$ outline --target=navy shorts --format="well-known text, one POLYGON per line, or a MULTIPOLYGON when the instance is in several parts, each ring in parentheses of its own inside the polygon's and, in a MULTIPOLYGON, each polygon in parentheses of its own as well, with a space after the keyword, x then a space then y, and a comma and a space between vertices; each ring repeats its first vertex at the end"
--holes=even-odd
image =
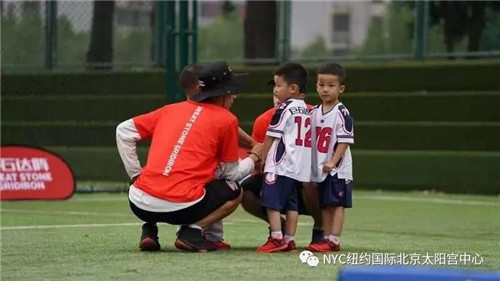
POLYGON ((352 208, 352 194, 353 180, 339 179, 338 180, 337 175, 333 176, 329 174, 324 181, 318 184, 318 189, 320 208, 324 208, 328 206, 341 206, 345 208, 352 208))
POLYGON ((283 176, 275 175, 269 173, 265 173, 262 188, 261 204, 263 208, 264 207, 282 212, 285 211, 299 211, 298 194, 302 183, 294 179, 283 176))
MULTIPOLYGON (((241 182, 241 186, 244 191, 249 191, 253 193, 255 197, 261 199, 262 191, 263 178, 263 174, 256 174, 246 178, 241 182)), ((298 211, 300 215, 305 215, 310 216, 309 212, 306 209, 305 204, 303 198, 303 189, 302 184, 298 190, 297 194, 298 200, 298 211)), ((265 208, 263 208, 264 214, 265 212, 265 208)), ((286 212, 281 212, 284 213, 286 212)))

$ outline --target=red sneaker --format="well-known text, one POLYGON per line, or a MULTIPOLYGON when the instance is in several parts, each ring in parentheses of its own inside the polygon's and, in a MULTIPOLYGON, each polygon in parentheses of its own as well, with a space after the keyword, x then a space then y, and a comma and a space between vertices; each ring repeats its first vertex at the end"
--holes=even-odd
POLYGON ((292 240, 293 241, 289 241, 288 245, 287 243, 287 248, 281 251, 286 252, 293 253, 297 253, 297 250, 295 242, 292 240))
POLYGON ((310 244, 306 249, 312 252, 333 252, 340 251, 340 244, 337 244, 329 240, 325 239, 324 240, 318 243, 310 244))
POLYGON ((216 241, 216 242, 208 240, 205 239, 205 243, 211 247, 212 248, 217 248, 217 250, 229 250, 231 247, 231 245, 227 243, 222 240, 216 241))
POLYGON ((284 242, 284 239, 276 239, 271 236, 270 235, 266 243, 256 249, 256 252, 263 253, 269 253, 278 252, 287 248, 288 246, 289 245, 284 242))

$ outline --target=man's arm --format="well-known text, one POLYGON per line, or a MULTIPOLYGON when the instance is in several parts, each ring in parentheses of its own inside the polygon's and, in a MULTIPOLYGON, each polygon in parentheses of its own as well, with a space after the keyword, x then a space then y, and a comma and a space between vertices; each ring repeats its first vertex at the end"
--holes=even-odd
POLYGON ((252 137, 247 134, 240 126, 238 129, 238 134, 239 146, 246 149, 252 149, 257 143, 252 137))
POLYGON ((136 150, 137 145, 135 144, 142 139, 132 119, 130 119, 123 122, 117 126, 116 132, 116 136, 117 146, 119 153, 128 175, 131 179, 139 175, 141 171, 141 167, 136 150))
POLYGON ((238 181, 242 179, 253 172, 255 168, 255 164, 259 162, 261 157, 260 156, 261 145, 255 145, 250 155, 246 158, 240 161, 224 163, 221 163, 220 168, 220 173, 217 178, 223 178, 235 181, 238 181))

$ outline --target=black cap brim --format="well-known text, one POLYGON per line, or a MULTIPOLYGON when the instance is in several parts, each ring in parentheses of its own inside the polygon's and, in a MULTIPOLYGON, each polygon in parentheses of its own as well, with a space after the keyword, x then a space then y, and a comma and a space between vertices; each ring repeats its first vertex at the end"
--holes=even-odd
POLYGON ((240 93, 242 88, 246 82, 249 75, 248 73, 233 73, 231 79, 221 84, 220 86, 206 91, 202 91, 193 97, 192 100, 199 102, 203 101, 209 98, 219 96, 231 94, 235 95, 240 93))
POLYGON ((272 79, 268 81, 267 84, 268 85, 274 86, 275 84, 274 79, 272 79))

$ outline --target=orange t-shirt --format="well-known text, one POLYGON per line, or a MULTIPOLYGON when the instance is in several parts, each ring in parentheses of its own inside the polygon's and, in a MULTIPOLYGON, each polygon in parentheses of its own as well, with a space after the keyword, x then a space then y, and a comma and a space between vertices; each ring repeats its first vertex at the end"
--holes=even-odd
POLYGON ((204 185, 213 180, 217 166, 221 162, 233 162, 238 161, 238 119, 225 108, 211 104, 186 101, 179 103, 167 105, 155 111, 133 118, 134 123, 142 139, 152 138, 148 154, 147 162, 140 175, 133 185, 154 197, 176 202, 189 202, 197 200, 205 194, 204 185))
MULTIPOLYGON (((266 133, 271 122, 272 118, 276 111, 276 108, 272 108, 257 117, 253 125, 252 132, 252 138, 256 141, 262 144, 265 140, 266 133)), ((307 104, 308 109, 312 109, 312 105, 307 104)))
POLYGON ((253 125, 252 133, 252 137, 255 141, 259 143, 263 143, 264 142, 266 133, 269 126, 271 122, 273 116, 276 110, 276 108, 272 108, 257 117, 253 125))

